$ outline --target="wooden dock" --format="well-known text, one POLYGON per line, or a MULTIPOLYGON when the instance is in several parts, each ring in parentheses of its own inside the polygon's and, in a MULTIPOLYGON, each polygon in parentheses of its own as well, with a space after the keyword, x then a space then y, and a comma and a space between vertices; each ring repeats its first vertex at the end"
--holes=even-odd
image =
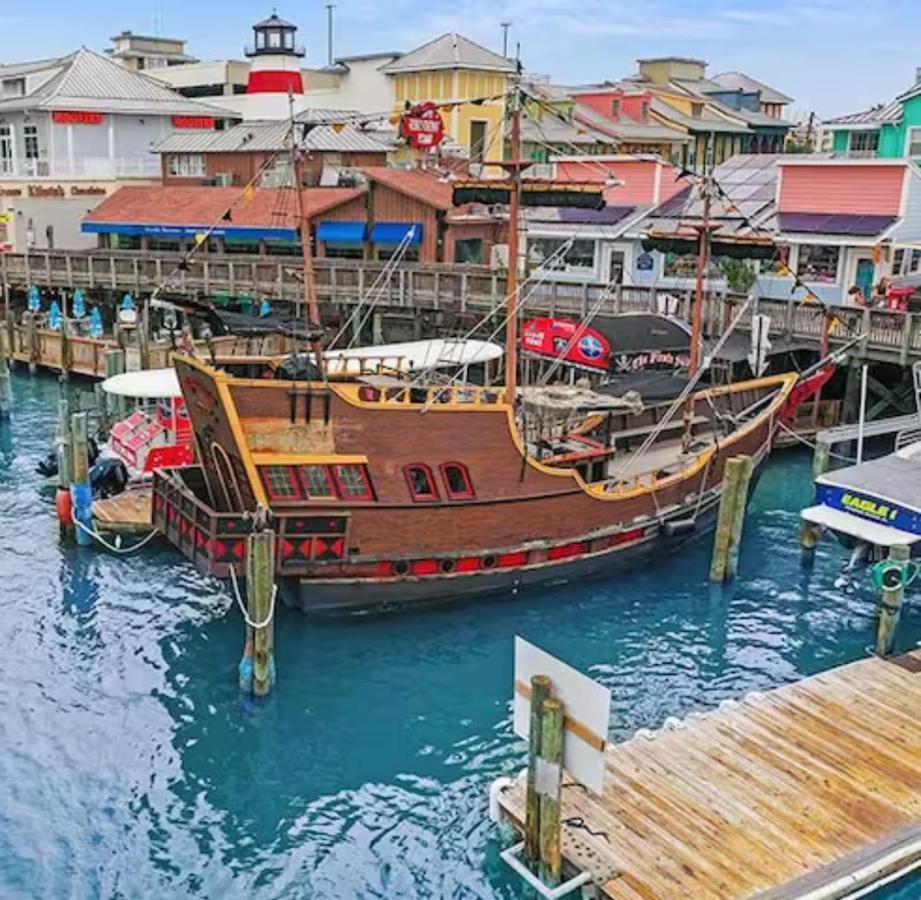
POLYGON ((128 491, 112 497, 95 501, 92 507, 92 514, 96 528, 101 533, 148 533, 152 528, 152 493, 150 488, 128 491))
MULTIPOLYGON (((865 659, 772 691, 722 703, 718 709, 606 748, 606 785, 601 798, 569 780, 562 788, 562 844, 565 861, 590 872, 606 897, 626 900, 686 898, 756 898, 760 900, 841 898, 921 864, 921 654, 920 650, 898 657, 865 659)), ((525 805, 523 780, 500 794, 500 805, 517 828, 523 828, 525 805)))

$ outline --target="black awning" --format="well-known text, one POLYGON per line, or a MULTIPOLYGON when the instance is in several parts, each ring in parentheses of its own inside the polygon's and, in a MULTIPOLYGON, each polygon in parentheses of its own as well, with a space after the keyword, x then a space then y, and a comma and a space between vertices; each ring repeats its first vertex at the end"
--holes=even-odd
MULTIPOLYGON (((521 204, 525 207, 562 207, 597 210, 605 209, 605 201, 600 185, 590 186, 558 184, 533 184, 523 183, 521 189, 521 204)), ((453 202, 455 206, 473 203, 491 205, 498 204, 507 205, 510 201, 510 187, 507 183, 499 182, 495 184, 485 182, 472 182, 456 185, 453 190, 453 202)))
MULTIPOLYGON (((771 259, 777 254, 777 247, 772 243, 744 241, 722 241, 715 239, 710 242, 710 256, 721 256, 739 259, 771 259)), ((697 254, 700 245, 696 238, 666 237, 652 236, 642 239, 642 248, 647 251, 656 250, 660 252, 682 255, 697 254)))

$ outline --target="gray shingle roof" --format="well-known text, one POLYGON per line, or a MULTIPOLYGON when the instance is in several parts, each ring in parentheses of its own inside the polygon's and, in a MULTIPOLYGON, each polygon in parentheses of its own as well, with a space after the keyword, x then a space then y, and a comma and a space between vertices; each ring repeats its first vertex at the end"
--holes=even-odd
POLYGON ((709 80, 725 89, 734 90, 740 89, 747 92, 756 91, 760 92, 762 102, 782 104, 788 104, 794 102, 792 98, 761 82, 741 72, 732 71, 712 76, 709 80))
POLYGON ((460 68, 511 73, 516 72, 516 65, 513 61, 493 52, 458 33, 447 33, 409 52, 397 60, 383 67, 382 71, 388 74, 396 74, 416 71, 460 68))
POLYGON ((69 56, 52 62, 49 68, 54 74, 35 90, 25 96, 0 100, 0 112, 22 109, 44 109, 89 110, 101 112, 236 117, 232 113, 214 106, 187 99, 158 81, 139 73, 130 71, 110 59, 86 48, 82 48, 69 56))
MULTIPOLYGON (((153 150, 159 153, 221 153, 244 152, 272 152, 284 150, 289 124, 283 121, 261 121, 257 122, 245 122, 223 131, 180 131, 169 136, 153 150)), ((306 148, 316 152, 352 152, 383 153, 391 149, 394 139, 393 131, 365 131, 354 125, 348 125, 338 132, 328 125, 319 125, 307 133, 306 148)), ((318 110, 317 114, 330 111, 318 110)))

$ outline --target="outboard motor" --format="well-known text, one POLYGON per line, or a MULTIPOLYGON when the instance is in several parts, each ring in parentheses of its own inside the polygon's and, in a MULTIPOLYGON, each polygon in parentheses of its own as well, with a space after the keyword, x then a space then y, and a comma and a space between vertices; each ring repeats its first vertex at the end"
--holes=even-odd
POLYGON ((119 459, 112 457, 107 457, 96 462, 89 471, 89 477, 92 494, 95 499, 102 499, 122 493, 128 484, 129 476, 125 464, 119 459))
MULTIPOLYGON (((58 460, 56 451, 51 451, 42 459, 37 463, 36 468, 37 472, 46 477, 54 477, 58 475, 58 460)), ((93 466, 99 458, 99 447, 95 440, 89 436, 87 443, 89 465, 93 466)))
POLYGON ((322 377, 314 361, 306 354, 296 354, 289 357, 275 369, 275 379, 286 380, 320 381, 322 377))

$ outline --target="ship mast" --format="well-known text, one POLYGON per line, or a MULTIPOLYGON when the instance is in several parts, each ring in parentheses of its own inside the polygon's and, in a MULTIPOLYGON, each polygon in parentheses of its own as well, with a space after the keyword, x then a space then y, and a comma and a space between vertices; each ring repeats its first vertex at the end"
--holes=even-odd
POLYGON ((295 118, 293 112, 293 98, 291 98, 291 160, 297 206, 302 253, 304 298, 307 320, 307 332, 311 348, 314 353, 317 367, 321 374, 324 372, 320 337, 321 331, 320 316, 313 262, 313 254, 309 219, 306 213, 303 194, 303 175, 302 154, 298 146, 295 118))
POLYGON ((507 292, 506 355, 505 389, 507 402, 514 407, 517 387, 518 328, 518 307, 519 223, 521 180, 521 170, 529 164, 521 161, 521 99, 517 83, 511 95, 511 119, 510 160, 503 164, 510 176, 507 292))
MULTIPOLYGON (((694 299, 691 312, 691 330, 688 374, 691 382, 696 377, 700 367, 700 347, 702 335, 702 315, 706 272, 709 260, 711 229, 711 210, 712 196, 710 176, 705 174, 700 183, 700 188, 703 204, 701 225, 696 226, 698 233, 698 256, 694 299)), ((688 452, 691 446, 695 401, 692 393, 685 403, 683 417, 683 429, 682 448, 684 452, 688 452)))

